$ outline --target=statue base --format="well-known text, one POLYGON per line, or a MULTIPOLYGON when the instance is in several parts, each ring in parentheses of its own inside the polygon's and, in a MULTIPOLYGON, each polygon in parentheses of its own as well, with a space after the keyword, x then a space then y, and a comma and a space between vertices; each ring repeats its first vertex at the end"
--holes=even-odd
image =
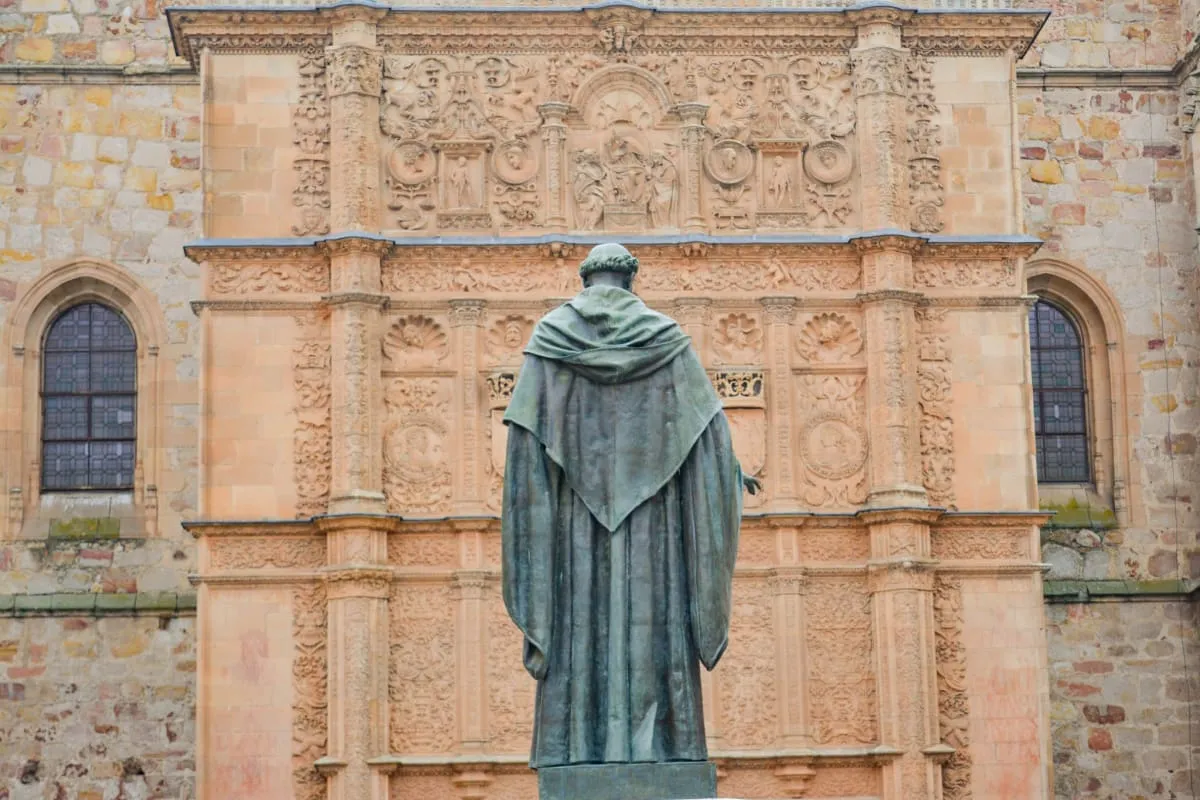
POLYGON ((717 797, 716 766, 709 761, 692 762, 586 764, 539 768, 538 775, 539 800, 697 800, 717 797))

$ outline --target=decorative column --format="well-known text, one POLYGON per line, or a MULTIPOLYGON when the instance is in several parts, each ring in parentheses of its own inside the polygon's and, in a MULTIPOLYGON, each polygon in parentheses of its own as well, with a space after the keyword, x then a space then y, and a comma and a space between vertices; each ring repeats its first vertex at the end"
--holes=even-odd
POLYGON ((382 71, 382 53, 376 46, 376 21, 385 12, 361 7, 349 7, 333 11, 332 46, 327 49, 327 87, 330 100, 331 229, 334 234, 349 231, 378 232, 380 196, 379 185, 379 141, 378 126, 382 71))
POLYGON ((868 565, 868 587, 872 600, 881 744, 903 751, 899 757, 882 768, 884 800, 933 799, 941 797, 941 762, 953 751, 940 743, 933 596, 936 563, 930 558, 930 525, 940 512, 909 509, 867 512, 863 516, 871 531, 871 560, 868 565))
POLYGON ((450 305, 450 324, 457 331, 460 360, 460 387, 462 431, 459 465, 459 501, 461 509, 468 514, 483 514, 485 501, 480 478, 479 446, 481 434, 478 340, 485 306, 482 300, 453 300, 450 305))
POLYGON ((546 179, 546 227, 553 231, 567 231, 565 195, 565 117, 571 107, 566 102, 550 101, 537 106, 543 119, 542 134, 545 151, 546 179))
MULTIPOLYGON (((485 595, 487 572, 481 568, 458 571, 454 575, 453 589, 458 607, 458 674, 456 683, 458 688, 459 734, 460 745, 463 753, 483 753, 488 743, 486 656, 484 651, 485 631, 485 595)), ((477 541, 482 534, 478 529, 462 534, 477 541)))
MULTIPOLYGON (((776 670, 780 692, 780 723, 783 748, 802 748, 810 745, 807 730, 805 679, 807 668, 804 645, 806 638, 804 603, 804 576, 802 567, 795 565, 776 568, 769 580, 774 595, 775 629, 777 637, 776 670)), ((812 777, 811 769, 798 767, 789 772, 789 777, 794 779, 801 776, 812 777)))
POLYGON ((852 52, 860 171, 862 227, 865 231, 908 228, 908 184, 906 108, 908 91, 907 60, 908 51, 902 47, 902 24, 913 16, 913 12, 887 8, 872 8, 848 13, 857 26, 857 43, 852 52))
POLYGON ((794 297, 767 297, 762 300, 767 324, 769 393, 768 398, 769 429, 772 433, 768 441, 768 476, 772 484, 768 494, 774 507, 794 511, 798 503, 795 484, 793 444, 793 383, 790 364, 791 326, 796 314, 794 297))
POLYGON ((702 144, 706 133, 704 122, 709 106, 705 104, 689 102, 679 104, 676 108, 682 120, 683 166, 679 173, 682 179, 681 196, 683 211, 683 229, 688 232, 704 232, 706 227, 702 212, 701 195, 702 167, 702 144))

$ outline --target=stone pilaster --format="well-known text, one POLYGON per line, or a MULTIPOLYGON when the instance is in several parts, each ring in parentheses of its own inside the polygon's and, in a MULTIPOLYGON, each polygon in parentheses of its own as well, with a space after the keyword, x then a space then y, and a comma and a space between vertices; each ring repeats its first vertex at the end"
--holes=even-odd
POLYGON ((382 439, 380 414, 381 368, 380 330, 382 310, 388 299, 380 293, 380 263, 390 243, 366 237, 331 240, 323 245, 330 257, 332 292, 324 298, 330 309, 333 372, 331 378, 331 397, 333 441, 330 513, 378 513, 385 509, 382 487, 382 439))
POLYGON ((553 101, 541 104, 538 108, 543 120, 542 135, 545 151, 546 209, 546 228, 552 231, 567 231, 566 203, 565 134, 565 117, 570 108, 568 103, 553 101))
POLYGON ((457 571, 453 584, 458 610, 458 629, 461 633, 458 643, 458 677, 459 739, 463 752, 479 753, 484 751, 488 742, 487 707, 486 656, 484 651, 485 633, 485 593, 487 574, 483 569, 457 571))
POLYGON ((691 339, 693 346, 703 363, 707 363, 706 334, 711 315, 711 299, 687 298, 676 301, 673 311, 676 320, 691 339))
POLYGON ((451 304, 450 321, 457 334, 460 357, 460 394, 463 418, 461 457, 459 467, 459 504, 468 513, 482 513, 485 500, 480 473, 479 445, 481 438, 481 427, 482 415, 479 407, 480 391, 478 340, 484 313, 484 302, 476 300, 453 300, 451 304))
POLYGON ((875 507, 918 506, 927 504, 921 475, 919 430, 920 410, 917 388, 917 329, 915 311, 921 296, 911 290, 913 252, 922 244, 920 239, 897 236, 862 238, 854 242, 862 257, 865 292, 858 297, 863 307, 867 362, 867 396, 871 430, 874 437, 870 447, 868 504, 875 507))
POLYGON ((388 598, 392 572, 386 567, 388 527, 381 517, 350 516, 324 519, 318 523, 326 534, 329 565, 325 571, 328 629, 328 753, 317 765, 328 777, 328 800, 386 800, 389 795, 389 776, 369 762, 387 754, 389 737, 388 680, 388 598))
POLYGON ((383 13, 370 9, 352 7, 333 11, 332 44, 326 51, 327 90, 330 101, 330 152, 331 232, 356 231, 376 232, 380 229, 379 210, 379 136, 377 131, 382 75, 382 53, 376 46, 376 21, 383 13))
POLYGON ((680 196, 682 203, 684 230, 691 232, 702 232, 706 230, 701 200, 702 162, 702 145, 706 132, 704 122, 709 106, 701 103, 682 103, 677 106, 677 110, 682 120, 683 168, 679 171, 682 181, 680 196))
POLYGON ((798 502, 796 494, 793 443, 793 385, 790 362, 792 324, 796 313, 796 302, 794 297, 769 297, 762 300, 767 324, 768 402, 768 422, 772 434, 768 439, 767 474, 771 485, 768 492, 773 504, 780 508, 794 509, 798 502))
POLYGON ((883 7, 850 12, 857 26, 857 43, 852 52, 854 67, 854 91, 858 124, 857 138, 859 153, 862 226, 863 230, 900 229, 909 227, 906 104, 908 82, 906 67, 908 52, 902 45, 902 24, 912 13, 883 7))
POLYGON ((941 797, 941 759, 945 750, 939 740, 934 611, 933 607, 934 563, 930 556, 930 525, 938 512, 902 510, 865 514, 871 537, 871 560, 868 565, 868 587, 871 595, 880 725, 880 744, 900 750, 902 755, 882 768, 884 800, 941 797))
POLYGON ((804 605, 804 575, 801 566, 780 567, 769 578, 774 597, 775 629, 779 634, 776 656, 776 672, 779 681, 780 701, 780 724, 783 747, 808 747, 805 678, 807 666, 803 644, 806 640, 804 605))

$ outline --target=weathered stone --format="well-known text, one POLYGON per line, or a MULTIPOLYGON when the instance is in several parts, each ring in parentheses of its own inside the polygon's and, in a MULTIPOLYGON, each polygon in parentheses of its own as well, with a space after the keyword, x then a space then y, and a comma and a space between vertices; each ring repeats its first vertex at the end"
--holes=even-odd
POLYGON ((54 58, 55 52, 54 41, 44 38, 25 38, 18 43, 14 52, 15 58, 22 61, 41 63, 49 62, 54 58))
POLYGON ((1059 184, 1063 182, 1063 173, 1060 164, 1055 160, 1033 162, 1029 169, 1029 173, 1032 180, 1039 183, 1048 184, 1059 184))
POLYGON ((1050 579, 1076 579, 1082 577, 1083 560, 1081 555, 1072 549, 1053 544, 1047 544, 1042 549, 1042 560, 1051 566, 1046 576, 1050 579))

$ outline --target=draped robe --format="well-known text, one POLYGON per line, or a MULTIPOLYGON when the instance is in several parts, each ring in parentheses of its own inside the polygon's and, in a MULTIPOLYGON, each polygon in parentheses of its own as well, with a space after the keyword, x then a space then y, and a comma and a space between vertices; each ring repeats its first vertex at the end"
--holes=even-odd
POLYGON ((698 666, 715 667, 727 644, 733 574, 741 514, 742 476, 721 404, 687 337, 674 321, 647 308, 633 293, 614 287, 594 286, 545 316, 535 330, 504 421, 509 426, 503 504, 503 593, 508 612, 524 635, 524 666, 538 682, 531 764, 534 768, 583 763, 697 761, 707 759, 698 666))

